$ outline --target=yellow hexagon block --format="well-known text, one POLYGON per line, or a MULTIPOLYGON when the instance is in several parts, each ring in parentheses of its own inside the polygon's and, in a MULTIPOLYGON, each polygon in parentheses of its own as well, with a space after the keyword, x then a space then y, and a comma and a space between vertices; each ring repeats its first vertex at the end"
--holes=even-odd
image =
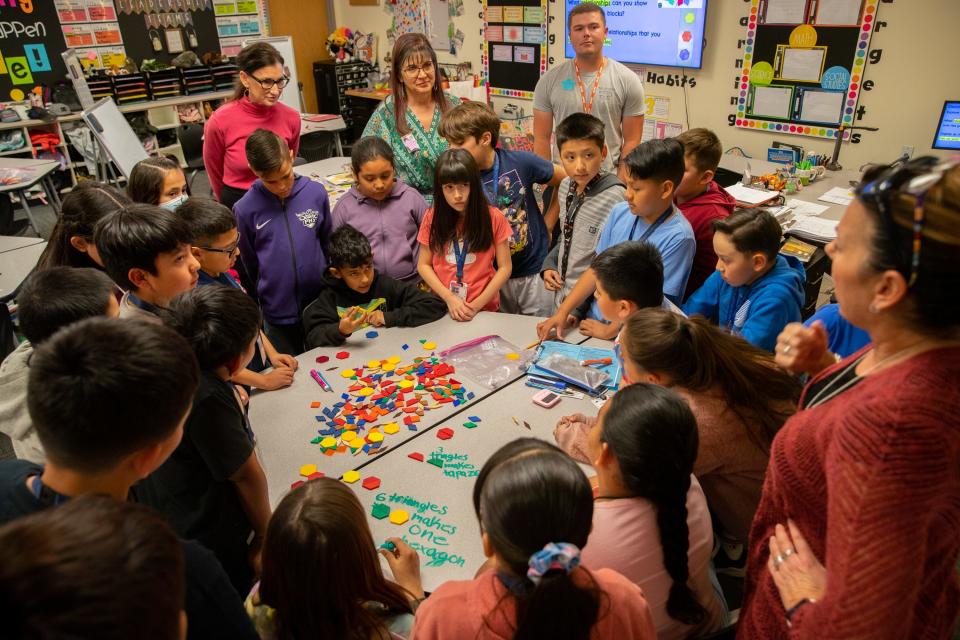
POLYGON ((317 468, 316 464, 306 464, 301 467, 299 471, 300 475, 306 477, 312 474, 317 472, 317 468))
POLYGON ((390 522, 396 525, 401 525, 409 520, 409 513, 405 510, 400 509, 396 509, 391 512, 389 518, 390 522))
POLYGON ((341 440, 345 443, 349 443, 353 441, 357 437, 357 433, 354 431, 344 431, 341 435, 341 440))
POLYGON ((328 436, 323 438, 320 442, 320 446, 326 449, 328 449, 336 446, 337 442, 335 438, 331 436, 328 436))
POLYGON ((393 422, 387 424, 383 426, 383 432, 387 434, 395 434, 399 432, 399 426, 397 422, 393 422))
POLYGON ((391 357, 387 359, 387 363, 397 365, 401 360, 402 359, 398 356, 391 356, 391 357))
POLYGON ((360 472, 353 470, 344 473, 342 479, 345 483, 354 483, 360 479, 360 472))
POLYGON ((357 391, 357 395, 363 397, 367 397, 374 394, 374 389, 370 387, 366 387, 357 391))
POLYGON ((371 443, 381 442, 384 438, 383 434, 379 432, 373 431, 366 436, 367 441, 371 443))
POLYGON ((394 371, 396 367, 396 364, 392 363, 387 363, 382 366, 381 370, 388 373, 394 371))
POLYGON ((342 371, 340 375, 345 378, 350 378, 356 375, 354 370, 350 369, 346 369, 342 371))
POLYGON ((367 362, 367 368, 371 368, 371 369, 380 367, 380 361, 378 360, 371 360, 367 362))
POLYGON ((397 383, 398 388, 403 389, 409 389, 415 386, 414 381, 408 380, 402 380, 397 383))
POLYGON ((426 350, 433 350, 437 347, 436 343, 432 342, 427 342, 423 344, 423 348, 426 350))

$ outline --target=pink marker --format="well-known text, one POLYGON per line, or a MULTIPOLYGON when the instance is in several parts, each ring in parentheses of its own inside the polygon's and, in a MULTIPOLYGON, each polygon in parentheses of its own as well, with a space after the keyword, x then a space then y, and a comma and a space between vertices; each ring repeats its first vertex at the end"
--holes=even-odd
POLYGON ((325 392, 331 390, 329 386, 318 371, 314 370, 311 370, 310 373, 311 376, 325 392))

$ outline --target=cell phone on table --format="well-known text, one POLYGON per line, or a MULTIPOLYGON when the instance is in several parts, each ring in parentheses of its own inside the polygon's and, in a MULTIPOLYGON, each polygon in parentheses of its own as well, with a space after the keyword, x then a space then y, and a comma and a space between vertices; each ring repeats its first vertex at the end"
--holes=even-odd
POLYGON ((548 409, 554 407, 560 400, 560 396, 556 393, 552 391, 544 389, 533 395, 532 402, 537 405, 548 409))

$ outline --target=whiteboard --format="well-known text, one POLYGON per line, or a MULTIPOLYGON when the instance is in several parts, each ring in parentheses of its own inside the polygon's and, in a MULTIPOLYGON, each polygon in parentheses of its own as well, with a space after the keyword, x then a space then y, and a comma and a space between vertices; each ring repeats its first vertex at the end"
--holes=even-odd
POLYGON ((242 47, 257 42, 267 42, 277 49, 284 61, 284 72, 290 79, 290 84, 281 92, 280 101, 299 113, 304 111, 301 105, 301 99, 292 36, 277 36, 273 37, 260 37, 243 40, 242 47))
POLYGON ((128 178, 134 166, 140 161, 149 157, 141 142, 132 129, 129 123, 117 107, 112 98, 107 97, 99 101, 91 108, 83 111, 81 116, 96 138, 100 146, 108 155, 124 176, 128 178))
POLYGON ((788 86, 753 86, 753 98, 750 111, 751 115, 781 119, 789 119, 793 92, 793 88, 788 86))
POLYGON ((429 5, 430 14, 428 23, 430 28, 429 39, 431 44, 435 51, 440 52, 449 52, 451 44, 449 34, 450 19, 449 10, 449 6, 447 0, 430 0, 429 5))
POLYGON ((811 90, 804 90, 802 94, 799 120, 810 122, 839 124, 841 112, 845 96, 845 92, 838 92, 811 90))

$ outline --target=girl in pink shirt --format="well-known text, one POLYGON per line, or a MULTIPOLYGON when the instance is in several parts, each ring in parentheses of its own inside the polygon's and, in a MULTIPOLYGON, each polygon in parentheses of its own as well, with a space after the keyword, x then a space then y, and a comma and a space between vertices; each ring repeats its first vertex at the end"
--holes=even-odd
POLYGON ((512 639, 558 638, 606 638, 654 640, 656 635, 641 589, 619 574, 609 569, 589 570, 580 565, 580 549, 586 544, 593 515, 593 501, 589 482, 576 463, 554 446, 531 437, 506 444, 484 464, 474 488, 474 505, 481 526, 483 546, 488 568, 471 581, 448 582, 441 586, 418 608, 411 637, 420 640, 455 638, 512 639))
POLYGON ((697 421, 685 401, 673 392, 659 386, 640 382, 621 389, 604 406, 589 433, 585 449, 597 473, 598 486, 591 537, 583 552, 584 564, 594 570, 606 568, 618 571, 642 588, 648 600, 658 636, 662 640, 696 637, 719 630, 726 621, 726 608, 710 580, 709 567, 713 533, 705 496, 691 472, 698 449, 697 421))
POLYGON ((450 149, 440 155, 436 165, 434 187, 434 206, 425 213, 417 239, 421 246, 418 258, 418 273, 433 291, 446 302, 452 319, 459 321, 470 321, 480 310, 493 311, 499 310, 499 289, 509 279, 512 268, 509 246, 512 230, 504 215, 496 208, 489 206, 481 186, 478 166, 470 153, 462 149, 450 149))

